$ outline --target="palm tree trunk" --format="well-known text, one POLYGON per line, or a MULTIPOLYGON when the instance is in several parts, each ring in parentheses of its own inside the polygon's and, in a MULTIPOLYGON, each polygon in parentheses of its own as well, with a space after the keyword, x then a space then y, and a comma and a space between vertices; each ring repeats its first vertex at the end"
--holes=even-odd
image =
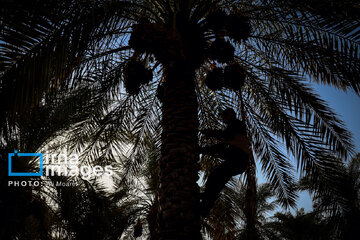
POLYGON ((195 90, 194 75, 195 77, 195 70, 182 64, 175 64, 176 67, 168 67, 165 72, 166 82, 164 86, 164 95, 162 111, 162 143, 160 167, 159 208, 158 218, 159 226, 159 239, 164 239, 168 240, 173 239, 201 239, 200 228, 199 199, 199 186, 197 185, 199 166, 198 164, 199 156, 197 152, 198 138, 198 105, 195 90))
POLYGON ((246 218, 246 235, 248 240, 258 240, 259 238, 258 234, 256 230, 256 200, 257 202, 256 195, 257 190, 256 187, 256 179, 255 164, 253 156, 250 156, 249 160, 249 164, 246 176, 247 186, 245 200, 245 208, 244 210, 246 218))

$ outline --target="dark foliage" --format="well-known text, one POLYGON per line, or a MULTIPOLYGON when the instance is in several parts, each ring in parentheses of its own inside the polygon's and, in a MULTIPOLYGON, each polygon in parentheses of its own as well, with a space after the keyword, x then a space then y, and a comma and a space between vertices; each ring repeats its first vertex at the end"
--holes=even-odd
POLYGON ((162 24, 158 23, 152 23, 146 19, 142 19, 137 23, 132 26, 132 32, 129 41, 129 46, 135 50, 139 52, 143 52, 154 53, 160 52, 162 47, 160 39, 166 39, 166 34, 167 34, 166 30, 162 24))
POLYGON ((205 81, 206 86, 210 89, 214 91, 219 90, 223 87, 224 76, 222 68, 214 68, 213 70, 208 73, 206 78, 205 81))
POLYGON ((209 55, 210 59, 212 59, 217 61, 220 63, 227 63, 233 60, 234 59, 234 55, 235 49, 230 42, 226 41, 223 39, 217 39, 211 44, 210 49, 209 55))
POLYGON ((206 19, 207 25, 208 28, 214 31, 215 34, 219 34, 224 33, 224 32, 226 29, 226 25, 228 21, 228 16, 224 11, 220 10, 215 10, 208 15, 206 19))
POLYGON ((124 71, 124 84, 127 92, 130 94, 134 95, 139 93, 141 85, 143 85, 149 83, 152 79, 152 71, 148 69, 144 66, 144 64, 139 61, 134 60, 130 60, 126 65, 124 71))
POLYGON ((213 31, 216 36, 222 36, 220 37, 228 36, 236 41, 240 41, 248 39, 250 35, 251 30, 249 18, 242 13, 238 10, 234 11, 229 14, 221 10, 216 10, 208 15, 206 19, 207 27, 213 31))
POLYGON ((250 36, 251 30, 249 19, 244 15, 240 12, 236 12, 238 13, 233 13, 229 15, 229 20, 227 26, 227 30, 228 36, 236 41, 246 40, 250 36))
POLYGON ((134 227, 134 230, 133 235, 135 238, 143 236, 142 235, 143 227, 140 219, 138 219, 134 227))
POLYGON ((157 88, 156 95, 158 99, 162 102, 164 97, 164 87, 163 85, 159 85, 157 88))
POLYGON ((231 90, 237 91, 241 89, 245 82, 246 74, 246 69, 239 64, 235 63, 225 67, 224 74, 224 83, 225 87, 231 90))
POLYGON ((180 12, 173 17, 174 21, 167 25, 159 22, 154 23, 141 19, 138 23, 133 25, 129 42, 129 46, 141 53, 149 53, 154 54, 158 61, 162 63, 164 66, 168 66, 172 61, 183 61, 187 60, 189 64, 193 65, 194 67, 198 67, 203 63, 205 54, 204 46, 207 44, 203 35, 203 32, 199 25, 191 24, 186 19, 186 15, 180 12), (174 30, 174 23, 176 27, 174 30))

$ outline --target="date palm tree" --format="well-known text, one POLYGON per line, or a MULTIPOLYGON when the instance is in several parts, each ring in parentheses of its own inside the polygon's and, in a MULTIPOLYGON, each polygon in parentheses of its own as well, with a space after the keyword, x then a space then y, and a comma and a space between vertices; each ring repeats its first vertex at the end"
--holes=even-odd
MULTIPOLYGON (((105 161, 116 160, 113 155, 126 149, 114 140, 136 138, 133 153, 142 148, 144 133, 161 131, 161 159, 159 163, 158 216, 158 239, 200 239, 199 188, 197 183, 200 167, 197 146, 205 142, 198 134, 199 127, 221 126, 217 118, 217 112, 226 106, 233 107, 247 124, 254 157, 271 183, 274 190, 284 206, 293 206, 296 196, 293 187, 293 168, 290 160, 280 150, 282 144, 296 158, 298 170, 304 173, 326 174, 328 155, 347 157, 352 148, 350 136, 339 119, 311 88, 307 81, 315 81, 360 93, 360 84, 357 78, 360 71, 359 56, 359 4, 355 1, 338 2, 329 0, 297 2, 293 1, 215 1, 191 0, 169 1, 162 0, 140 1, 102 0, 88 1, 55 1, 3 1, 1 11, 1 84, 0 95, 2 104, 0 120, 3 134, 21 118, 23 113, 35 106, 49 102, 56 91, 63 89, 79 89, 85 85, 92 90, 85 102, 90 102, 86 109, 88 117, 72 125, 72 135, 79 145, 92 141, 85 154, 88 158, 105 161), (133 130, 131 136, 124 136, 124 129, 133 130)), ((202 166, 210 163, 204 158, 202 166)), ((128 170, 135 170, 136 164, 128 170)), ((250 188, 249 193, 257 192, 250 188)))

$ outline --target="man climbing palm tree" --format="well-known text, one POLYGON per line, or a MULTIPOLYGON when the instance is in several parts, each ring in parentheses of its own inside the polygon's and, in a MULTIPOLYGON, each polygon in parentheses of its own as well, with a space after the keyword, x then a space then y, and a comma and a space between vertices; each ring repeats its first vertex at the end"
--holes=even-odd
POLYGON ((201 131, 208 137, 215 137, 221 142, 212 146, 203 147, 200 149, 200 153, 213 155, 225 160, 211 172, 206 183, 204 192, 201 197, 201 213, 205 218, 209 213, 220 192, 231 177, 241 174, 247 169, 250 152, 250 142, 246 136, 246 126, 244 122, 237 119, 235 111, 231 108, 227 108, 221 113, 223 121, 227 126, 225 130, 214 130, 208 129, 201 131))
MULTIPOLYGON (((94 161, 118 161, 113 151, 123 148, 114 141, 122 141, 129 136, 136 139, 134 154, 144 145, 145 133, 161 131, 159 167, 158 210, 159 239, 201 239, 199 208, 198 168, 199 156, 197 151, 199 126, 212 126, 211 115, 214 106, 244 107, 248 130, 252 138, 252 149, 260 165, 284 206, 294 206, 296 198, 292 164, 280 151, 284 146, 296 159, 298 172, 322 174, 321 169, 328 161, 327 155, 346 158, 351 150, 351 136, 342 123, 325 103, 312 90, 307 81, 315 81, 360 93, 359 28, 358 1, 244 1, 162 0, 146 1, 110 0, 78 1, 2 1, 1 15, 0 56, 0 136, 18 132, 9 128, 30 109, 38 105, 47 104, 57 90, 78 89, 85 85, 90 89, 88 94, 78 94, 82 102, 92 102, 78 113, 88 112, 74 128, 73 139, 81 145, 80 139, 91 139, 93 143, 87 154, 94 161), (163 87, 162 99, 160 104, 155 96, 157 87, 163 87), (128 128, 132 128, 132 134, 121 134, 128 128), (149 70, 153 69, 154 79, 150 78, 149 70), (239 96, 243 96, 244 102, 238 101, 239 96)), ((256 198, 249 198, 253 204, 256 198)))

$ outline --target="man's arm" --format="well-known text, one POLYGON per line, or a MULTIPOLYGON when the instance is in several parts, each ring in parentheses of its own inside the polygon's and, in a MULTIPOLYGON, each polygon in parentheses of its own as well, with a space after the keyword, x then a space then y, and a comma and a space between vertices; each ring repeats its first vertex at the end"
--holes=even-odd
POLYGON ((226 139, 225 138, 224 143, 230 144, 241 149, 245 152, 249 154, 251 153, 251 143, 247 137, 243 135, 238 134, 232 139, 226 139))
POLYGON ((200 132, 205 135, 205 136, 209 138, 214 137, 218 139, 222 139, 224 136, 224 132, 223 130, 215 129, 203 129, 205 130, 201 130, 200 132))

